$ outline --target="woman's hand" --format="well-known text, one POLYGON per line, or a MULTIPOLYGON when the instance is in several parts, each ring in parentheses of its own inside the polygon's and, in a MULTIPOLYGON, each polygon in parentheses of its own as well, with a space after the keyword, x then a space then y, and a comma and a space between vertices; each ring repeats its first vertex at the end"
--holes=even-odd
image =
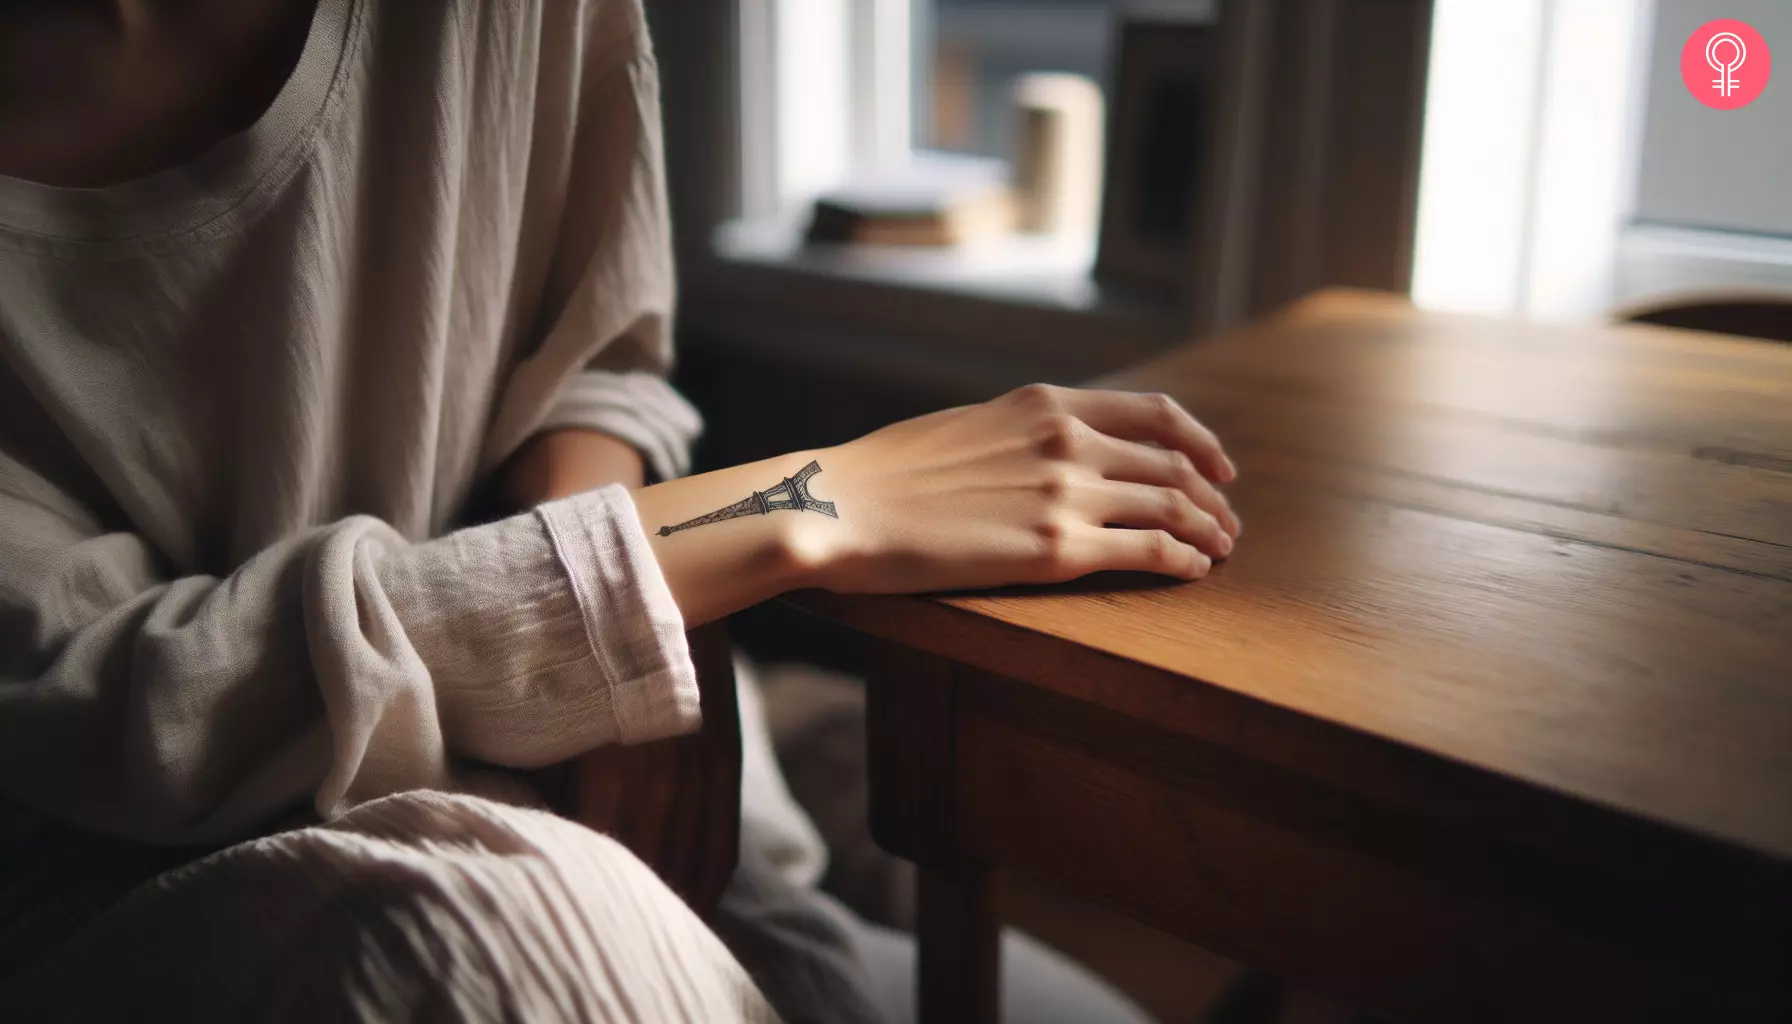
POLYGON ((1215 436, 1167 396, 1033 384, 981 404, 949 409, 897 423, 817 455, 821 470, 809 484, 815 499, 836 502, 838 520, 804 512, 791 539, 811 585, 846 593, 902 593, 1065 581, 1099 570, 1144 570, 1192 580, 1230 553, 1242 526, 1216 485, 1232 481, 1237 473, 1215 436))

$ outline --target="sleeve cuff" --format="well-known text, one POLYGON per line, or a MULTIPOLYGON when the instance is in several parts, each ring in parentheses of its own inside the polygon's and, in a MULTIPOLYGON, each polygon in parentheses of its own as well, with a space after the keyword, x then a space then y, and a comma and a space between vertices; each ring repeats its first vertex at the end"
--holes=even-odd
POLYGON ((699 412, 662 377, 649 371, 616 372, 589 368, 573 377, 559 395, 538 430, 581 428, 599 431, 620 438, 639 450, 657 481, 676 479, 690 472, 691 447, 705 426, 699 412))
POLYGON ((550 537, 579 604, 592 654, 609 691, 609 705, 621 743, 638 743, 689 733, 701 724, 699 690, 681 613, 654 556, 626 486, 612 485, 544 504, 536 510, 550 537))

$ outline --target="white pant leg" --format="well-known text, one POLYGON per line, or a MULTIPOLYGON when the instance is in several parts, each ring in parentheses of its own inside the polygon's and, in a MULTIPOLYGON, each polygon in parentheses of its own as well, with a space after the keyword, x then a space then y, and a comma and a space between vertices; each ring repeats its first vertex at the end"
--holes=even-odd
POLYGON ((336 821, 244 843, 154 879, 109 911, 26 984, 0 996, 0 1020, 416 1021, 767 1022, 778 1019, 743 969, 712 932, 635 856, 610 838, 546 813, 465 796, 417 791, 370 802, 336 821))

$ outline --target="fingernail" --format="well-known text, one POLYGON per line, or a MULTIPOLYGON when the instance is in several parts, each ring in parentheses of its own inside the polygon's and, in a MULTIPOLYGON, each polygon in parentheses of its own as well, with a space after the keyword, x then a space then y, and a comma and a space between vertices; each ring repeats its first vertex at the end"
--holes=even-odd
POLYGON ((1220 536, 1220 553, 1222 557, 1228 555, 1232 552, 1234 544, 1232 538, 1223 532, 1220 536))
POLYGON ((1223 456, 1228 473, 1227 482, 1237 479, 1238 471, 1234 462, 1228 457, 1223 456))

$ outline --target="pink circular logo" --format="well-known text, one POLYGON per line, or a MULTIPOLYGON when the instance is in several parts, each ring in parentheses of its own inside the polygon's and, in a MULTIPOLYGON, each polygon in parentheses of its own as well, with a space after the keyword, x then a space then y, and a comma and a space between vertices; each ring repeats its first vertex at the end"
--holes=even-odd
POLYGON ((1746 106, 1759 96, 1769 80, 1772 64, 1771 55, 1764 39, 1753 27, 1737 19, 1720 19, 1705 23, 1694 32, 1684 46, 1681 57, 1681 71, 1686 87, 1700 102, 1715 109, 1730 110, 1746 106))

